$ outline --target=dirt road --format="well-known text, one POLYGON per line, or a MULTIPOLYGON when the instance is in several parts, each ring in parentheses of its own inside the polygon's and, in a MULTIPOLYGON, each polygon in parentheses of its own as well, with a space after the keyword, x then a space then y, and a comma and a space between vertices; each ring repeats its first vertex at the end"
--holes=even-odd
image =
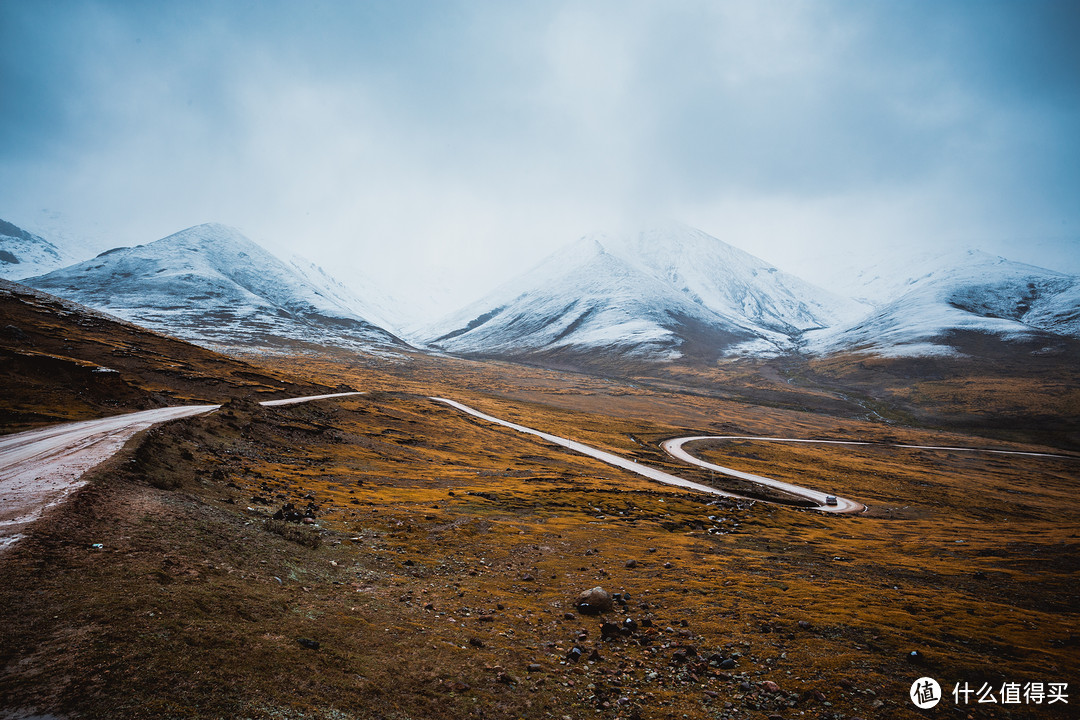
MULTIPOLYGON (((83 484, 82 478, 86 472, 113 455, 135 434, 161 422, 207 413, 218 409, 221 405, 196 405, 161 408, 48 427, 0 437, 0 549, 18 540, 22 529, 83 484)), ((260 403, 267 406, 276 406, 358 394, 350 392, 267 401, 260 403)))

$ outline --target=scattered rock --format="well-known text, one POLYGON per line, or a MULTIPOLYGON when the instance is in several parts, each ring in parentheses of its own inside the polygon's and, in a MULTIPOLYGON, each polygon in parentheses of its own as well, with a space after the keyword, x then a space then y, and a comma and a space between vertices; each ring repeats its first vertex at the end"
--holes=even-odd
POLYGON ((581 592, 575 602, 576 609, 583 614, 595 614, 612 610, 612 596, 600 586, 581 592))
POLYGON ((617 637, 621 634, 621 629, 619 625, 609 622, 604 622, 601 626, 601 639, 607 639, 617 637))

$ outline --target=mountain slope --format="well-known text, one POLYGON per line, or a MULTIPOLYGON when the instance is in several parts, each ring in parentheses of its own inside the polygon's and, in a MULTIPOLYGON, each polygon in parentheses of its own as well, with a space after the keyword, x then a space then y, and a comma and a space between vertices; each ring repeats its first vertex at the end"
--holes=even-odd
POLYGON ((866 295, 878 300, 876 310, 855 323, 809 334, 807 347, 817 354, 851 351, 888 356, 952 355, 960 352, 958 337, 970 333, 1005 340, 1030 340, 1045 336, 1080 337, 1080 278, 974 251, 921 261, 904 271, 866 271, 866 295))
POLYGON ((114 314, 137 323, 212 347, 246 346, 273 347, 304 342, 351 347, 403 345, 396 336, 359 314, 332 288, 324 287, 281 261, 233 229, 216 223, 193 227, 147 245, 110 250, 93 259, 25 281, 29 285, 114 314))
POLYGON ((680 225, 627 235, 590 235, 549 257, 544 263, 466 308, 428 327, 422 336, 429 345, 450 352, 518 358, 575 354, 588 360, 604 353, 649 360, 695 359, 711 362, 723 355, 754 354, 772 355, 793 349, 803 331, 824 326, 859 313, 859 306, 778 271, 763 261, 696 230, 680 225))
POLYGON ((261 368, 146 329, 18 283, 0 280, 0 387, 5 388, 0 399, 0 432, 11 432, 46 423, 86 419, 115 413, 178 404, 220 403, 232 398, 256 397, 260 399, 332 392, 330 388, 293 379, 277 371, 261 368))
POLYGON ((74 259, 66 251, 43 238, 6 221, 0 220, 0 277, 12 280, 16 280, 46 273, 71 263, 74 259))
POLYGON ((601 237, 600 242, 612 252, 669 284, 695 302, 723 316, 743 318, 758 327, 790 335, 855 319, 869 310, 865 305, 837 295, 780 270, 765 261, 694 228, 674 223, 635 233, 601 237))

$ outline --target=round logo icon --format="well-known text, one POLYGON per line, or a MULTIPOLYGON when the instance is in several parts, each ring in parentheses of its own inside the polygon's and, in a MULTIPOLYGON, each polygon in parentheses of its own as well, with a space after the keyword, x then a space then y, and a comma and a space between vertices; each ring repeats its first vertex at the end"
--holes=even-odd
POLYGON ((940 684, 934 679, 929 677, 922 677, 915 681, 912 685, 909 693, 911 700, 915 706, 921 709, 929 709, 935 707, 940 701, 942 697, 940 684))

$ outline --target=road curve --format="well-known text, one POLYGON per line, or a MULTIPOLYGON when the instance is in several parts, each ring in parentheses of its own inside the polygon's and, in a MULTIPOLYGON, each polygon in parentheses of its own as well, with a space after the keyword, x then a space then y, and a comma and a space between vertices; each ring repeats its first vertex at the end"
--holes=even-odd
MULTIPOLYGON (((16 530, 31 523, 81 485, 85 473, 115 453, 135 434, 159 423, 211 412, 222 406, 218 405, 194 405, 160 408, 85 421, 61 424, 0 437, 0 550, 20 538, 16 530)), ((350 392, 266 401, 262 405, 277 406, 357 394, 350 392)))
MULTIPOLYGON (((661 443, 661 447, 671 456, 684 462, 725 475, 746 480, 783 491, 814 502, 817 510, 835 513, 855 513, 862 512, 867 508, 861 503, 835 495, 836 505, 827 505, 826 500, 831 494, 762 476, 744 472, 710 463, 693 456, 683 448, 683 444, 704 440, 733 439, 728 437, 712 436, 691 436, 666 440, 661 443)), ((865 445, 869 443, 850 441, 820 441, 829 444, 844 444, 865 445)), ((815 442, 807 441, 768 438, 770 440, 789 442, 815 442)), ((766 440, 767 438, 742 438, 749 440, 766 440)))
MULTIPOLYGON (((721 490, 704 484, 693 482, 605 451, 574 441, 494 417, 458 402, 444 398, 432 397, 429 399, 448 405, 480 419, 538 437, 558 445, 600 460, 606 463, 663 483, 724 497, 761 501, 760 499, 721 490)), ((667 443, 679 443, 676 453, 665 447, 668 452, 678 459, 760 484, 776 488, 817 503, 814 509, 835 513, 849 513, 862 512, 866 506, 854 501, 838 498, 836 507, 824 504, 827 494, 764 477, 723 468, 698 460, 681 449, 681 443, 703 438, 681 438, 667 443)))

